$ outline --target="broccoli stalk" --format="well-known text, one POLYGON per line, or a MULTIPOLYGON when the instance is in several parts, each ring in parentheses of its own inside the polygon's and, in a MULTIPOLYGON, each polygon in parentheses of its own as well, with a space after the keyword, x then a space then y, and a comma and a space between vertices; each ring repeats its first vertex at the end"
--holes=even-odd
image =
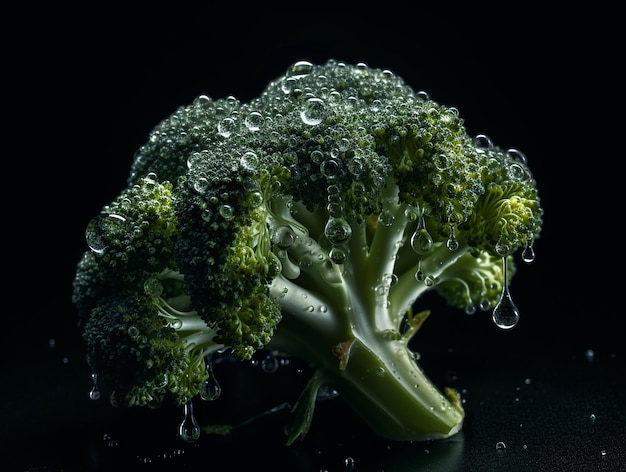
MULTIPOLYGON (((331 387, 382 437, 406 442, 450 437, 462 428, 464 414, 458 391, 433 384, 420 367, 411 342, 431 311, 412 312, 423 294, 436 291, 450 306, 467 312, 490 311, 499 328, 511 329, 520 316, 507 287, 516 270, 514 255, 517 249, 529 254, 541 231, 542 213, 535 181, 520 150, 497 148, 486 135, 468 136, 458 110, 439 105, 422 92, 416 92, 393 73, 359 64, 352 66, 332 60, 321 66, 298 61, 248 104, 231 97, 215 100, 203 95, 161 122, 136 154, 126 189, 96 217, 87 234, 92 248, 79 263, 74 283, 74 301, 82 319, 90 366, 120 391, 128 404, 147 404, 152 397, 172 396, 190 412, 190 400, 211 381, 210 354, 225 351, 238 361, 247 361, 261 348, 304 359, 315 369, 293 408, 293 421, 286 428, 287 444, 305 437, 311 425, 321 387, 331 387)), ((204 431, 233 431, 221 425, 204 431)))

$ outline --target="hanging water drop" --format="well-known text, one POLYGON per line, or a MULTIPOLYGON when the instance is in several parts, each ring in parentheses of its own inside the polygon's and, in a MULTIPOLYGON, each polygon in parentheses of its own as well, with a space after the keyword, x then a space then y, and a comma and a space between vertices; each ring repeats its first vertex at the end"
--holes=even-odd
POLYGON ((418 268, 415 274, 415 278, 418 282, 422 282, 424 279, 424 273, 421 267, 421 258, 418 262, 418 268))
POLYGON ((205 361, 206 366, 206 370, 208 377, 202 384, 200 391, 200 396, 202 400, 209 401, 213 401, 220 397, 221 393, 221 387, 214 374, 212 366, 212 360, 210 356, 206 356, 205 361))
POLYGON ((530 263, 534 261, 535 257, 535 253, 533 248, 531 244, 527 244, 522 252, 522 260, 526 263, 530 263))
POLYGON ((183 405, 184 411, 184 416, 179 426, 178 431, 180 438, 186 442, 194 442, 200 437, 201 430, 193 412, 193 402, 191 398, 183 405))
POLYGON ((454 230, 454 226, 450 224, 450 228, 449 237, 446 243, 447 248, 451 251, 455 251, 458 249, 459 245, 458 241, 455 236, 454 230))
POLYGON ((96 372, 92 372, 91 376, 92 382, 92 387, 89 393, 89 398, 94 401, 99 399, 101 395, 100 392, 98 385, 97 377, 97 373, 96 372))
POLYGON ((520 314, 518 309, 511 297, 507 281, 507 270, 508 266, 507 257, 503 256, 502 260, 503 268, 503 288, 501 297, 494 309, 492 313, 492 320, 500 329, 507 330, 513 328, 519 321, 520 314))

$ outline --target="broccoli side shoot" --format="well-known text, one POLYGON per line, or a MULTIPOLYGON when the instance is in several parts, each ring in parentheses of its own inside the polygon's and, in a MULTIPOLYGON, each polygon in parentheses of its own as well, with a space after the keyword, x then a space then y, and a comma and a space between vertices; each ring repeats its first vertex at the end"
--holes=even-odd
POLYGON ((158 124, 135 156, 126 189, 97 216, 87 233, 91 248, 79 263, 74 286, 74 301, 84 324, 89 364, 131 404, 145 405, 170 394, 183 404, 201 392, 210 374, 210 354, 219 351, 245 363, 261 348, 301 358, 314 368, 310 380, 292 407, 292 421, 285 427, 287 444, 305 437, 312 423, 316 401, 323 387, 332 387, 380 437, 402 441, 419 441, 450 437, 462 429, 464 414, 459 393, 448 387, 435 385, 420 368, 410 342, 432 312, 412 312, 417 301, 427 292, 437 292, 454 310, 490 312, 495 324, 504 330, 514 327, 520 316, 508 288, 516 270, 514 254, 519 250, 529 254, 541 230, 543 214, 535 181, 521 151, 496 147, 486 135, 469 136, 458 110, 435 103, 425 92, 416 91, 390 71, 331 60, 322 65, 298 61, 247 104, 232 97, 214 100, 203 94, 158 124))

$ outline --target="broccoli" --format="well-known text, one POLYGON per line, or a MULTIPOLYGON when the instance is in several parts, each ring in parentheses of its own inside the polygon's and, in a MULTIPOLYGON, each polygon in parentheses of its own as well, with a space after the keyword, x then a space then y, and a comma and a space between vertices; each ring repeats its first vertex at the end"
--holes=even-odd
MULTIPOLYGON (((450 307, 472 313, 479 309, 489 312, 500 329, 511 329, 520 316, 508 288, 516 269, 514 255, 519 249, 528 263, 534 257, 533 244, 540 234, 543 214, 535 182, 522 151, 497 147, 487 135, 469 136, 457 109, 440 105, 423 92, 414 90, 393 72, 331 60, 321 66, 300 60, 246 104, 231 96, 215 100, 204 94, 159 123, 133 157, 127 187, 93 219, 86 232, 89 247, 78 264, 73 284, 73 297, 87 349, 87 362, 96 376, 113 386, 115 404, 157 406, 168 397, 189 409, 194 397, 213 398, 211 356, 225 353, 242 363, 262 349, 298 358, 313 366, 311 378, 291 408, 291 421, 285 428, 287 445, 307 436, 321 389, 331 386, 380 437, 401 441, 421 441, 450 437, 462 429, 464 410, 457 390, 437 387, 420 368, 411 341, 431 311, 413 312, 416 301, 426 293, 437 292, 450 307)), ((180 425, 183 438, 197 439, 199 430, 195 421, 180 425)))

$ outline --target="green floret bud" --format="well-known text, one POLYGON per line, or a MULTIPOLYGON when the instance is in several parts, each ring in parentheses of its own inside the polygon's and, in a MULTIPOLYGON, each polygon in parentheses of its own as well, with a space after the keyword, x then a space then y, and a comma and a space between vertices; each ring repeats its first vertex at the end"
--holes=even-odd
POLYGON ((236 152, 235 146, 233 151, 226 153, 204 153, 193 156, 193 164, 186 179, 180 186, 181 204, 177 207, 181 239, 176 248, 181 269, 186 275, 185 280, 188 293, 203 319, 218 332, 217 340, 230 346, 234 355, 248 360, 257 349, 264 347, 271 338, 275 328, 281 317, 279 306, 269 298, 269 281, 279 272, 277 260, 271 251, 270 236, 266 221, 268 213, 265 201, 285 169, 278 166, 273 174, 256 167, 259 157, 249 151, 236 152))
POLYGON ((182 404, 197 394, 208 376, 203 357, 204 353, 201 346, 186 345, 184 341, 160 314, 156 304, 148 297, 121 293, 100 299, 84 327, 83 335, 88 345, 87 361, 90 366, 103 380, 115 386, 114 401, 121 406, 159 406, 165 396, 170 396, 182 404))
POLYGON ((172 187, 169 182, 158 183, 153 175, 148 175, 123 191, 113 202, 103 208, 87 227, 86 238, 91 250, 86 252, 79 263, 74 281, 73 300, 81 313, 86 314, 98 297, 125 290, 143 291, 143 285, 150 275, 177 268, 174 258, 174 247, 178 234, 172 187))
MULTIPOLYGON (((455 264, 438 279, 435 288, 436 292, 444 298, 448 305, 462 309, 469 314, 473 314, 478 309, 485 311, 492 309, 500 299, 504 285, 502 266, 500 256, 495 257, 485 251, 474 257, 469 251, 459 258, 455 264)), ((507 284, 515 272, 514 262, 511 257, 508 261, 507 284)))

